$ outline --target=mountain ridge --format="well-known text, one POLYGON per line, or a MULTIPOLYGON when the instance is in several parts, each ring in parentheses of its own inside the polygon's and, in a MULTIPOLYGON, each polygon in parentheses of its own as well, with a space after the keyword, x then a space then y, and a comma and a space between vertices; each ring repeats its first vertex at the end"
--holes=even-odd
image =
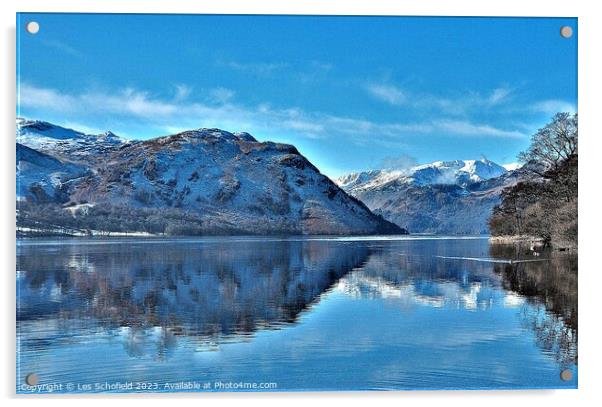
MULTIPOLYGON (((231 133, 223 130, 203 128, 147 140, 123 141, 111 133, 104 136, 85 134, 57 126, 51 129, 46 122, 27 121, 25 130, 17 131, 17 140, 25 146, 54 158, 67 165, 87 164, 85 175, 68 184, 58 183, 62 193, 46 195, 56 197, 56 204, 73 207, 86 205, 86 213, 72 212, 76 216, 93 216, 97 207, 130 214, 132 210, 145 213, 167 209, 189 213, 198 233, 251 234, 405 234, 403 229, 374 214, 359 200, 350 196, 324 175, 292 145, 272 142, 260 142, 248 133, 231 133), (40 138, 35 138, 36 132, 40 133, 40 138), (59 137, 51 136, 58 131, 59 137)), ((33 202, 37 199, 35 194, 29 194, 28 199, 33 202)), ((35 181, 28 189, 38 185, 35 181)))
POLYGON ((488 220, 494 207, 500 202, 500 194, 503 189, 514 184, 522 174, 520 169, 509 171, 502 166, 484 158, 479 160, 466 160, 438 161, 401 170, 397 169, 373 170, 348 174, 337 178, 336 183, 349 193, 362 201, 374 212, 414 233, 461 234, 485 234, 489 233, 488 220))

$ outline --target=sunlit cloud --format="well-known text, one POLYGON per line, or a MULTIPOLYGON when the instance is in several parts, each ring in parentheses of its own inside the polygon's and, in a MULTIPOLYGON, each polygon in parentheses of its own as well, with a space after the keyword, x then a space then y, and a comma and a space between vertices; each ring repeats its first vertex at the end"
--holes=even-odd
POLYGON ((48 88, 43 88, 29 85, 24 83, 20 83, 17 90, 18 106, 24 106, 36 108, 43 108, 56 111, 71 111, 77 109, 77 99, 56 90, 48 88))
POLYGON ((467 120, 428 120, 404 123, 396 122, 381 122, 363 118, 332 115, 320 112, 313 112, 294 107, 286 108, 274 107, 267 103, 251 106, 233 103, 234 92, 224 88, 216 88, 209 91, 209 102, 201 102, 192 99, 190 89, 182 85, 176 88, 176 96, 168 100, 149 92, 131 88, 114 91, 87 91, 80 94, 70 94, 25 83, 20 86, 20 103, 23 107, 59 113, 67 120, 80 120, 92 111, 98 117, 134 122, 140 125, 153 125, 172 132, 201 127, 217 127, 232 131, 244 131, 299 136, 313 139, 339 137, 359 145, 374 143, 385 145, 399 145, 417 135, 433 135, 440 136, 514 138, 523 137, 522 133, 514 129, 505 129, 482 123, 477 123, 467 120))

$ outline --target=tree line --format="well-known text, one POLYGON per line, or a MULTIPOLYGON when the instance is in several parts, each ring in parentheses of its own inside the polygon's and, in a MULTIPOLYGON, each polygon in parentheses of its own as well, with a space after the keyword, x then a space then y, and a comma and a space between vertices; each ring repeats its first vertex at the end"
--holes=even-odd
POLYGON ((561 247, 577 247, 578 215, 578 114, 558 113, 553 117, 552 121, 533 135, 529 148, 518 156, 524 164, 522 179, 514 185, 503 190, 500 204, 495 207, 489 221, 490 232, 494 236, 529 236, 541 239, 546 244, 561 247))
POLYGON ((211 233, 200 214, 176 208, 136 208, 128 206, 116 206, 105 204, 99 204, 92 206, 84 206, 71 211, 56 203, 37 203, 20 200, 17 204, 17 224, 24 235, 36 235, 40 236, 81 234, 88 235, 108 235, 115 232, 120 233, 142 232, 175 236, 191 236, 211 233))

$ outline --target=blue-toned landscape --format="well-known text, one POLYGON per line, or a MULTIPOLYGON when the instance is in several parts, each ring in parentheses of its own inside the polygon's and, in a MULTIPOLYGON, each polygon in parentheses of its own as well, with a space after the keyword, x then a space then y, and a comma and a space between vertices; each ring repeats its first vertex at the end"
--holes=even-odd
MULTIPOLYGON (((577 384, 577 281, 564 273, 576 269, 576 256, 547 253, 536 262, 511 246, 491 246, 486 238, 385 238, 308 237, 304 238, 242 238, 87 240, 43 240, 22 242, 18 247, 18 378, 35 371, 43 384, 111 386, 132 383, 134 391, 188 390, 180 382, 210 383, 209 391, 250 390, 245 383, 276 383, 272 390, 431 389, 481 388, 575 388, 577 384), (572 381, 562 382, 559 374, 564 368, 575 372, 572 381), (244 387, 220 388, 215 383, 234 383, 244 387)), ((100 387, 91 391, 119 391, 100 387)))
POLYGON ((131 15, 20 13, 17 18, 16 207, 17 393, 57 393, 577 388, 578 380, 578 124, 576 82, 576 18, 501 18, 131 15), (31 34, 24 27, 34 20, 40 29, 31 34))

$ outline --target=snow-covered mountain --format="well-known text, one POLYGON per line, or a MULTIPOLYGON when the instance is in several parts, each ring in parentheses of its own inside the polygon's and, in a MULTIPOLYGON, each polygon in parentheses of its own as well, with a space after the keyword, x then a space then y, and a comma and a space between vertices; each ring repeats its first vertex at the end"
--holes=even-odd
POLYGON ((41 152, 49 154, 59 158, 75 162, 80 161, 87 162, 90 160, 98 160, 122 146, 130 142, 121 138, 109 131, 99 134, 87 134, 46 122, 37 120, 30 120, 19 118, 17 121, 17 128, 16 139, 18 143, 41 152))
POLYGON ((517 181, 518 171, 509 171, 488 159, 472 160, 439 161, 402 170, 388 169, 367 171, 345 175, 335 180, 340 187, 363 202, 374 212, 414 233, 439 233, 472 234, 488 232, 487 221, 493 208, 499 201, 499 195, 503 188, 517 181))
MULTIPOLYGON (((27 121, 19 126, 18 140, 51 156, 59 163, 88 163, 88 173, 63 191, 68 197, 67 205, 78 205, 127 208, 128 216, 133 210, 173 208, 194 213, 194 220, 202 233, 268 234, 350 234, 405 233, 402 229, 374 214, 361 202, 347 194, 314 166, 291 145, 258 141, 247 133, 231 133, 217 129, 200 129, 145 141, 127 143, 114 136, 91 136, 42 122, 27 121)), ((40 170, 40 179, 45 175, 45 170, 40 170)), ((29 189, 22 178, 22 188, 29 189)), ((39 182, 28 178, 27 183, 39 182)), ((21 193, 33 199, 32 194, 21 193)))
POLYGON ((508 172, 504 167, 486 159, 470 160, 438 161, 428 164, 421 165, 402 170, 392 169, 374 170, 344 175, 336 180, 337 184, 347 190, 366 190, 383 187, 391 182, 412 184, 420 186, 425 185, 466 185, 498 177, 508 172))
POLYGON ((20 144, 16 144, 16 192, 18 200, 28 199, 40 202, 61 202, 68 198, 68 191, 72 185, 88 173, 87 168, 71 163, 65 163, 58 159, 20 144))

